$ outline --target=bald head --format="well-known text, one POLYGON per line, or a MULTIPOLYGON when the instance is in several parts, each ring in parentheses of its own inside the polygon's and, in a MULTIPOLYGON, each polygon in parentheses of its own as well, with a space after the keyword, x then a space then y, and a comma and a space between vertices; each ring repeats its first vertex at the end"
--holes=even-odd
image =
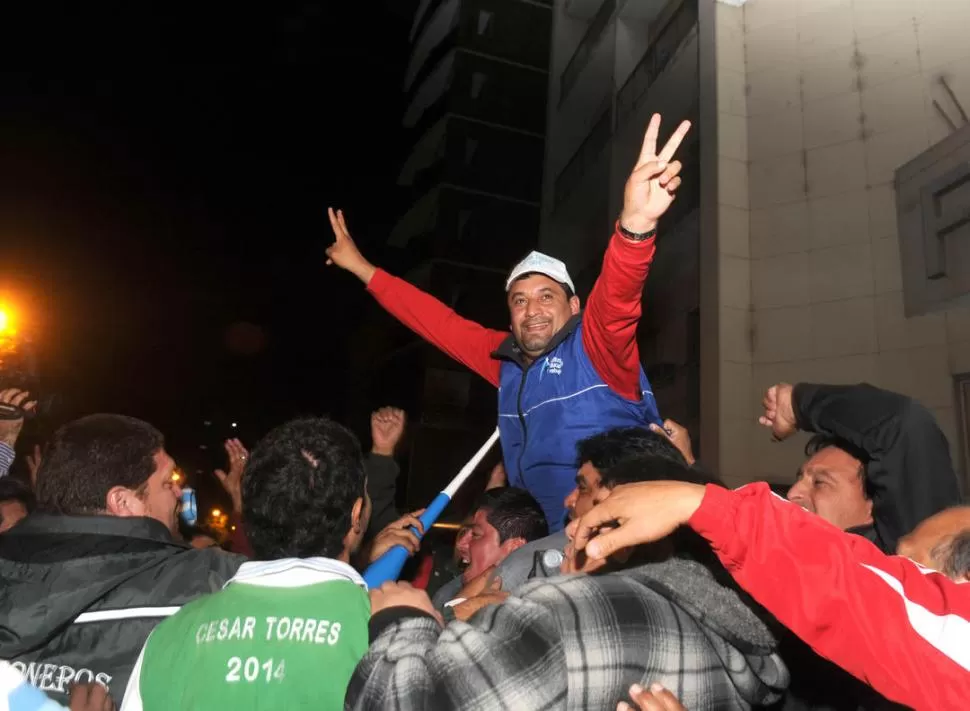
POLYGON ((942 572, 952 579, 958 581, 970 581, 970 506, 960 506, 947 509, 925 520, 910 533, 899 541, 897 549, 898 554, 909 558, 925 566, 942 572))

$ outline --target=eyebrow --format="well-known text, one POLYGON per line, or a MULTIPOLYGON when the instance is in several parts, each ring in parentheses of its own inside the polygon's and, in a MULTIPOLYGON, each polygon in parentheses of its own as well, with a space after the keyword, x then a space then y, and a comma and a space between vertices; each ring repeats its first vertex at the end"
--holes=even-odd
MULTIPOLYGON (((556 290, 550 286, 543 286, 538 289, 538 293, 546 293, 546 292, 555 294, 556 290)), ((519 291, 510 292, 509 299, 512 299, 518 296, 525 296, 528 294, 524 291, 519 290, 519 291)))

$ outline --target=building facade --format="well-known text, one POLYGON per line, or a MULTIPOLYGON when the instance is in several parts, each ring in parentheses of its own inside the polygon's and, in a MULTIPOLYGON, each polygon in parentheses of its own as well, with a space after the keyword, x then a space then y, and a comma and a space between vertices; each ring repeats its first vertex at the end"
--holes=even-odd
MULTIPOLYGON (((408 104, 403 117, 408 147, 397 182, 405 197, 401 216, 390 235, 387 246, 401 255, 396 273, 447 303, 462 315, 492 328, 508 327, 503 281, 510 267, 537 245, 542 181, 551 13, 551 3, 532 0, 421 0, 411 30, 411 54, 403 82, 408 104)), ((411 472, 421 472, 408 483, 408 504, 424 505, 456 472, 495 426, 496 396, 493 386, 410 335, 380 367, 388 380, 409 380, 412 421, 411 472)))
POLYGON ((679 213, 665 219, 646 297, 641 341, 645 365, 669 376, 654 384, 665 415, 686 417, 705 461, 733 485, 760 478, 786 485, 802 460, 803 438, 776 445, 756 422, 763 390, 774 382, 868 382, 913 396, 932 410, 950 442, 956 464, 966 473, 970 360, 970 96, 970 47, 960 34, 970 21, 970 4, 957 0, 667 0, 559 0, 555 1, 540 244, 578 264, 587 282, 593 278, 649 113, 662 112, 668 132, 681 118, 696 118, 694 142, 685 153, 684 195, 679 213))

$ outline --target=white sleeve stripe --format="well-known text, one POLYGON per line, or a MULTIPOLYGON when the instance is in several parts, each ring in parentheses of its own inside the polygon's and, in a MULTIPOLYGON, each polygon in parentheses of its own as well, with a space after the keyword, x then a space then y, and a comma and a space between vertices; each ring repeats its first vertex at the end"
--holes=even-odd
POLYGON ((167 617, 175 614, 181 608, 177 606, 167 606, 165 607, 141 607, 98 611, 82 613, 74 620, 75 624, 136 618, 167 617))
POLYGON ((942 653, 966 670, 970 671, 970 636, 970 621, 954 614, 938 615, 906 597, 902 583, 890 574, 873 566, 862 564, 863 567, 873 572, 898 594, 902 600, 911 626, 917 634, 942 653))

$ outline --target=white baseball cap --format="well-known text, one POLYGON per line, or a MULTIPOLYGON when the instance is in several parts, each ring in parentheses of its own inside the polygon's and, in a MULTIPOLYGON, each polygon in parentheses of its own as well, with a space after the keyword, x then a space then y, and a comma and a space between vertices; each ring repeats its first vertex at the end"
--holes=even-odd
POLYGON ((566 284, 574 294, 576 290, 565 265, 562 261, 537 251, 533 251, 513 268, 506 282, 506 291, 508 292, 513 282, 523 274, 532 273, 542 274, 558 282, 566 284))

